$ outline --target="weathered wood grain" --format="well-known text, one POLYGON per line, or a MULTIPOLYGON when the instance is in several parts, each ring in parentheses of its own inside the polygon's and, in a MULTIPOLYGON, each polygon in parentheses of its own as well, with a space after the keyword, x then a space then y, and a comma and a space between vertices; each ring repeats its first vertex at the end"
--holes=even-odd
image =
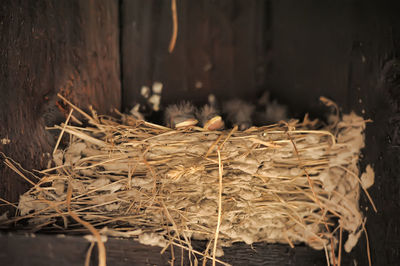
MULTIPOLYGON (((51 126, 64 120, 67 112, 54 95, 59 92, 81 107, 87 108, 90 104, 101 113, 109 113, 111 108, 120 108, 121 95, 120 80, 119 49, 118 1, 81 1, 75 0, 51 1, 43 0, 35 1, 22 0, 18 1, 1 1, 0 7, 0 139, 6 138, 10 139, 10 144, 0 144, 0 151, 22 164, 25 169, 40 169, 46 166, 49 157, 44 154, 52 151, 54 136, 44 129, 46 125, 51 126)), ((20 194, 27 190, 27 183, 4 166, 2 158, 0 165, 0 197, 16 203, 20 194)))
MULTIPOLYGON (((12 266, 35 265, 41 265, 45 262, 46 265, 83 265, 90 243, 81 236, 68 236, 60 237, 53 235, 42 235, 0 234, 0 258, 3 264, 12 266)), ((220 259, 233 265, 295 265, 299 266, 318 265, 324 265, 326 260, 323 252, 313 250, 304 246, 300 246, 293 249, 286 245, 272 245, 255 243, 252 247, 241 243, 224 250, 226 254, 220 259)), ((109 238, 105 244, 107 255, 107 265, 170 265, 171 257, 171 253, 170 249, 166 250, 164 254, 160 255, 161 247, 144 246, 133 240, 109 238)), ((181 249, 174 247, 174 265, 181 265, 181 249)), ((97 265, 97 252, 95 246, 91 258, 91 265, 97 265)), ((183 265, 190 265, 187 252, 183 253, 183 265)), ((200 247, 204 248, 205 243, 195 241, 192 243, 194 248, 200 247)), ((198 257, 200 265, 202 262, 202 258, 198 257)), ((209 259, 207 265, 211 265, 209 259)))
POLYGON ((270 32, 265 32, 258 25, 264 25, 265 17, 270 15, 266 11, 267 1, 233 1, 229 0, 217 1, 208 0, 200 1, 177 0, 178 20, 178 36, 175 49, 172 54, 168 54, 168 46, 172 30, 170 1, 153 0, 149 1, 122 1, 122 26, 123 104, 127 108, 132 107, 133 103, 140 100, 140 88, 144 85, 151 86, 154 81, 161 81, 164 85, 162 100, 163 104, 170 104, 180 100, 189 99, 197 104, 205 103, 209 93, 214 93, 218 98, 223 99, 238 97, 249 99, 254 99, 261 88, 265 85, 266 53, 269 38, 265 37, 270 32))

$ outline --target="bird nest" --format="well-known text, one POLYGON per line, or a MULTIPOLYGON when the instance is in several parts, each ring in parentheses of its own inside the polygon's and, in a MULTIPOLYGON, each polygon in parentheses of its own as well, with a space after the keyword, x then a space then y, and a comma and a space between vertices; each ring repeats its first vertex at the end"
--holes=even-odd
POLYGON ((358 164, 360 151, 364 146, 363 131, 367 122, 353 113, 335 117, 328 126, 306 118, 301 122, 295 120, 261 127, 252 127, 242 132, 235 128, 223 131, 209 131, 195 127, 176 130, 136 119, 131 116, 120 114, 120 119, 97 115, 94 111, 90 116, 72 104, 72 109, 66 123, 56 127, 61 133, 53 155, 53 165, 48 169, 41 171, 41 176, 29 191, 22 195, 18 206, 19 214, 8 222, 28 219, 30 228, 52 231, 73 231, 87 229, 99 239, 100 235, 134 237, 142 243, 162 246, 165 250, 170 244, 182 247, 195 257, 200 255, 209 258, 222 255, 222 247, 242 241, 248 244, 262 241, 270 243, 287 243, 291 246, 298 243, 304 243, 316 249, 334 250, 341 247, 342 231, 348 232, 345 250, 350 251, 357 241, 364 224, 364 219, 359 207, 360 186, 368 196, 366 189, 373 183, 368 175, 359 176, 358 164), (88 121, 88 126, 73 126, 69 122, 73 117, 73 111, 82 113, 88 121), (208 240, 207 248, 200 252, 192 248, 191 239, 208 240), (61 136, 70 138, 65 148, 58 149, 61 136))

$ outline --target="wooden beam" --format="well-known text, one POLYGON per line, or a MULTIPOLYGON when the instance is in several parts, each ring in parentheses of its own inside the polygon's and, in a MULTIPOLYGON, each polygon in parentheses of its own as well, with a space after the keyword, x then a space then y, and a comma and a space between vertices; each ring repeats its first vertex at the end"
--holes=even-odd
MULTIPOLYGON (((0 259, 3 265, 44 265, 83 265, 88 248, 89 250, 90 243, 81 236, 63 236, 36 234, 38 235, 26 234, 12 234, 0 234, 0 259)), ((238 243, 229 248, 224 248, 224 256, 218 259, 233 265, 294 265, 298 266, 319 265, 325 265, 326 261, 324 251, 317 251, 305 246, 298 246, 293 250, 287 245, 273 245, 261 243, 256 243, 251 246, 246 245, 243 243, 238 243)), ((107 265, 168 265, 171 260, 171 253, 168 248, 163 255, 160 254, 161 248, 143 245, 133 240, 125 239, 109 238, 105 244, 107 255, 107 265)), ((181 249, 176 247, 174 249, 175 258, 174 265, 180 265, 181 257, 181 249)), ((205 242, 193 241, 193 248, 200 250, 205 247, 205 242)), ((91 265, 97 265, 97 259, 96 248, 93 248, 93 252, 91 258, 91 265)), ((184 252, 183 257, 184 261, 184 265, 190 265, 187 252, 184 252)), ((202 258, 198 257, 199 263, 202 264, 202 258)), ((207 265, 211 265, 209 260, 207 265)))
MULTIPOLYGON (((65 120, 68 111, 55 95, 59 92, 77 105, 85 109, 91 104, 100 114, 109 113, 112 108, 120 108, 121 96, 120 78, 118 0, 101 0, 95 1, 63 0, 58 1, 42 0, 34 1, 23 0, 19 1, 5 1, 0 4, 1 23, 0 30, 0 151, 20 163, 26 169, 43 169, 47 164, 57 132, 45 131, 45 126, 52 126, 65 120)), ((20 195, 28 189, 28 184, 6 167, 1 156, 0 163, 0 197, 15 203, 20 195)))

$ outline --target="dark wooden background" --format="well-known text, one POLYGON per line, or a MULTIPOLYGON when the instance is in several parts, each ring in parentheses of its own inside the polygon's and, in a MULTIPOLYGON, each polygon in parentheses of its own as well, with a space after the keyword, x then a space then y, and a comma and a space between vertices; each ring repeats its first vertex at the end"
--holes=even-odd
POLYGON ((176 46, 172 55, 167 51, 171 35, 172 23, 170 1, 157 0, 153 1, 135 1, 122 1, 122 15, 123 27, 122 31, 123 99, 123 106, 130 107, 140 96, 140 88, 144 85, 150 86, 154 81, 160 81, 165 85, 162 97, 164 105, 184 99, 190 99, 196 103, 206 102, 208 94, 212 92, 220 99, 229 98, 235 96, 251 100, 256 97, 257 89, 264 86, 267 60, 267 49, 270 44, 269 22, 271 18, 268 10, 271 2, 262 0, 242 1, 223 0, 217 1, 210 0, 194 1, 177 1, 177 6, 179 25, 176 46), (203 86, 195 86, 198 81, 203 86))
MULTIPOLYGON (((50 125, 63 119, 63 114, 59 115, 54 94, 59 91, 82 107, 92 103, 102 114, 115 107, 127 110, 140 98, 140 87, 158 81, 164 84, 162 99, 163 106, 187 98, 197 104, 205 102, 210 91, 222 99, 237 97, 255 101, 263 90, 268 89, 280 101, 289 105, 294 116, 308 111, 317 117, 323 109, 317 99, 322 95, 332 98, 347 112, 352 110, 374 120, 366 129, 366 146, 360 166, 372 163, 376 174, 376 184, 369 190, 379 210, 376 215, 362 193, 360 204, 366 214, 373 265, 397 265, 400 258, 400 133, 400 34, 400 1, 388 1, 248 0, 177 0, 179 29, 175 51, 169 55, 168 48, 172 28, 171 21, 170 1, 163 0, 79 1, 26 1, 1 1, 0 8, 0 138, 9 137, 12 143, 0 146, 0 150, 21 163, 26 168, 41 168, 47 162, 40 154, 50 151, 54 137, 43 129, 44 125, 50 125), (195 84, 200 82, 202 86, 197 89, 195 84)), ((82 264, 87 245, 79 238, 68 238, 64 241, 51 236, 38 236, 34 242, 27 237, 1 235, 0 240, 0 258, 12 265, 30 265, 28 260, 17 260, 29 246, 41 251, 52 249, 51 253, 40 252, 34 265, 40 265, 43 260, 67 265, 82 264)), ((291 249, 285 245, 256 245, 255 250, 240 244, 226 251, 225 261, 234 263, 260 265, 325 265, 324 254, 302 246, 291 249)), ((167 263, 169 257, 159 257, 157 249, 152 249, 123 240, 114 239, 106 245, 110 263, 124 265, 137 261, 137 265, 167 263)), ((14 202, 28 186, 0 164, 0 196, 14 202)), ((368 265, 365 239, 363 235, 351 254, 345 254, 343 265, 368 265)))
MULTIPOLYGON (((45 130, 45 126, 51 126, 65 120, 66 110, 56 103, 57 99, 55 95, 59 92, 80 106, 86 108, 91 104, 101 113, 108 113, 111 108, 120 108, 121 98, 119 52, 118 1, 86 1, 72 0, 50 1, 46 0, 30 1, 9 0, 0 2, 0 139, 9 138, 11 143, 3 146, 0 142, 0 151, 11 157, 27 169, 40 169, 46 166, 49 157, 42 155, 51 152, 55 143, 53 134, 45 130)), ((28 184, 1 163, 0 168, 0 197, 16 203, 20 193, 28 189, 28 184)))

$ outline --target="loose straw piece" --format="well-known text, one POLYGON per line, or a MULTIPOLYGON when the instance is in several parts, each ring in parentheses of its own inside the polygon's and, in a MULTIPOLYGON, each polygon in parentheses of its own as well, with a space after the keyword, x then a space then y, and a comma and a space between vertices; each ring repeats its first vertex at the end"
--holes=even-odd
POLYGON ((176 42, 178 31, 178 22, 176 6, 176 0, 171 0, 171 6, 173 25, 173 31, 170 42, 169 47, 169 53, 172 53, 174 49, 176 42))
POLYGON ((324 243, 324 248, 326 260, 327 262, 327 266, 330 266, 329 255, 326 245, 324 243))
POLYGON ((204 157, 207 158, 210 153, 211 153, 214 148, 219 142, 222 138, 223 136, 224 135, 220 135, 212 144, 209 148, 204 157))
POLYGON ((74 109, 76 110, 92 123, 96 121, 92 118, 92 117, 75 105, 73 104, 59 93, 58 92, 57 96, 67 103, 69 105, 74 109))
POLYGON ((238 126, 235 126, 229 133, 227 137, 225 139, 218 147, 218 154, 220 149, 221 150, 223 146, 234 133, 238 130, 238 126))
POLYGON ((364 220, 363 224, 362 222, 362 227, 365 234, 367 247, 367 253, 369 265, 370 266, 372 265, 370 250, 369 241, 368 235, 365 225, 366 220, 364 220))
POLYGON ((222 186, 223 166, 221 160, 220 150, 218 149, 217 151, 218 155, 218 159, 219 177, 219 186, 218 205, 218 217, 216 230, 215 235, 215 239, 213 249, 213 266, 217 265, 216 264, 216 259, 215 261, 217 244, 218 239, 220 226, 221 222, 222 204, 222 192, 223 188, 222 186))
MULTIPOLYGON (((41 179, 40 177, 36 175, 31 171, 29 171, 23 168, 22 165, 11 158, 7 156, 2 152, 0 150, 0 155, 2 155, 5 161, 7 159, 8 161, 14 165, 14 167, 18 166, 20 170, 26 173, 27 173, 33 177, 34 177, 39 180, 41 179)), ((37 170, 33 170, 33 171, 38 172, 37 170)))
POLYGON ((207 260, 208 257, 207 257, 209 253, 208 252, 211 246, 212 241, 210 241, 212 240, 208 241, 208 243, 204 252, 202 253, 204 254, 203 257, 203 262, 202 266, 206 266, 207 260))
POLYGON ((90 259, 94 245, 95 242, 93 241, 91 241, 91 243, 87 252, 85 260, 85 264, 83 265, 87 266, 90 266, 90 259))
MULTIPOLYGON (((99 146, 102 147, 108 146, 107 145, 107 143, 101 140, 97 139, 79 131, 74 130, 70 129, 67 127, 65 127, 65 132, 70 133, 68 134, 74 135, 81 139, 82 139, 99 146)), ((61 127, 57 126, 57 128, 61 129, 61 127)))
POLYGON ((20 171, 6 158, 4 161, 4 162, 6 165, 7 166, 16 173, 29 183, 34 186, 36 185, 35 183, 28 178, 20 171))
POLYGON ((17 209, 18 209, 18 206, 0 197, 0 201, 4 202, 5 204, 13 207, 17 209))
POLYGON ((58 147, 63 135, 65 131, 65 129, 67 125, 68 124, 71 117, 74 109, 72 107, 67 118, 62 129, 55 146, 53 152, 53 156, 57 150, 58 147))
POLYGON ((338 266, 341 266, 341 260, 342 244, 342 239, 343 229, 342 225, 340 225, 339 238, 339 244, 338 259, 338 266))

